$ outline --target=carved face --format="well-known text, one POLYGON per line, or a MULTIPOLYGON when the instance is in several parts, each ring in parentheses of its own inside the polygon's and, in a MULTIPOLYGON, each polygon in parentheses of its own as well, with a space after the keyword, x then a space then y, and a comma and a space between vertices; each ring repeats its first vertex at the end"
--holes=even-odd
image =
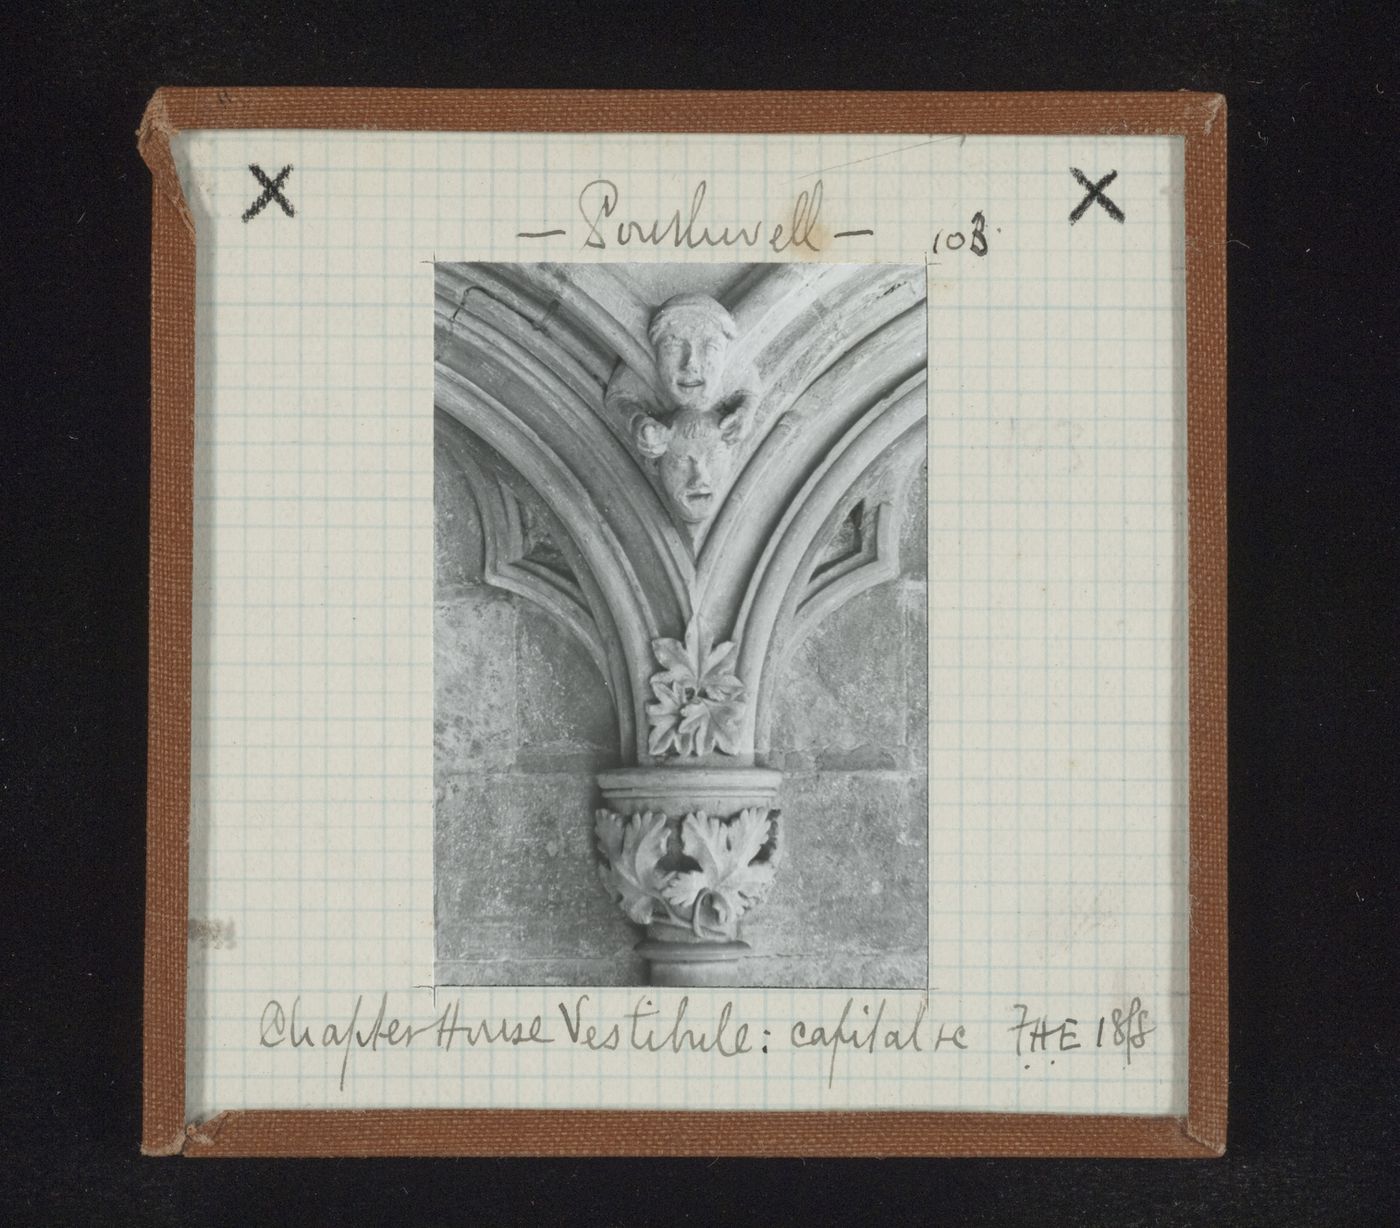
POLYGON ((696 526, 710 519, 727 487, 734 461, 733 447, 722 433, 717 415, 713 413, 696 414, 684 413, 672 425, 668 445, 660 460, 660 479, 671 505, 683 522, 696 526))
POLYGON ((656 367, 664 392, 676 409, 698 411, 712 409, 723 393, 723 378, 729 342, 721 326, 698 311, 679 311, 668 317, 655 340, 656 367))

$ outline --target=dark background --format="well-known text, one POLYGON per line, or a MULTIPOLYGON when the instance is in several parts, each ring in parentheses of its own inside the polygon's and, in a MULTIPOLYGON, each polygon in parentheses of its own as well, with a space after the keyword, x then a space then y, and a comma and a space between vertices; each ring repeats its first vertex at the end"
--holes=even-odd
POLYGON ((587 4, 368 6, 354 24, 338 9, 121 3, 39 5, 3 33, 4 177, 0 231, 6 286, 0 542, 0 815, 5 839, 0 1037, 6 1135, 0 1159, 0 1204, 10 1222, 232 1223, 377 1221, 395 1213, 419 1223, 591 1220, 608 1223, 826 1222, 1347 1224, 1395 1222, 1400 1089, 1396 960, 1396 599, 1396 326, 1397 28, 1379 5, 1242 3, 1161 6, 1143 26, 1109 3, 900 10, 881 5, 622 10, 587 4), (149 179, 133 138, 145 101, 160 84, 1219 90, 1229 98, 1231 1041, 1230 1139, 1225 1159, 1187 1162, 905 1161, 308 1161, 194 1163, 138 1156, 144 815, 149 348, 149 179))

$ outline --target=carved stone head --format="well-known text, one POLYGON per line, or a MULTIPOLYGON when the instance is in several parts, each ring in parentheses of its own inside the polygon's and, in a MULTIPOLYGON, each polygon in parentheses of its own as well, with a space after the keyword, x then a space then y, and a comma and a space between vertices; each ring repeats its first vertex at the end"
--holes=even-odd
POLYGON ((648 335, 652 346, 661 387, 672 408, 679 411, 713 410, 725 392, 725 371, 729 347, 736 334, 735 321, 715 299, 703 294, 680 294, 666 301, 653 314, 648 335))
POLYGON ((634 422, 634 434, 639 450, 645 455, 659 460, 659 477, 669 503, 676 516, 688 526, 698 527, 711 519, 727 489, 733 470, 741 420, 733 415, 722 418, 717 411, 681 410, 665 425, 642 415, 634 422))

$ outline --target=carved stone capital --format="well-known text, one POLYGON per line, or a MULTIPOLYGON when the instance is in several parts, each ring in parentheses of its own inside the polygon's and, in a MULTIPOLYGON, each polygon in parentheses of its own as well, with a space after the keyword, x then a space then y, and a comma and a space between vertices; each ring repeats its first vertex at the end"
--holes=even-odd
POLYGON ((653 769, 626 770, 600 774, 606 800, 631 810, 597 809, 594 820, 603 886, 633 922, 645 927, 647 939, 637 949, 650 961, 653 984, 732 984, 737 973, 737 960, 749 947, 739 939, 741 919, 764 899, 773 882, 780 851, 779 811, 772 806, 781 774, 759 769, 653 769))
POLYGON ((631 920, 643 926, 684 930, 698 940, 733 940, 741 918, 767 895, 777 861, 779 812, 749 807, 730 818, 710 817, 703 809, 673 820, 663 813, 646 812, 626 817, 602 808, 594 814, 603 883, 631 920))

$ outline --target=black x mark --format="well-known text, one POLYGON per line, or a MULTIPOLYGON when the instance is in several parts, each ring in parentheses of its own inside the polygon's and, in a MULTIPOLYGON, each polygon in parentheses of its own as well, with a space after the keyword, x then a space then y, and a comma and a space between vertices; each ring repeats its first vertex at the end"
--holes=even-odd
POLYGON ((1096 201, 1107 211, 1109 215, 1121 224, 1125 219, 1124 213, 1111 199, 1104 195, 1102 190, 1117 177, 1117 170, 1111 171, 1096 183, 1091 183, 1079 168, 1071 167, 1071 172, 1078 182, 1087 189, 1088 193, 1081 202, 1069 215, 1070 225, 1076 223, 1085 213, 1092 202, 1096 201))
POLYGON ((262 185, 264 190, 242 215, 242 220, 246 223, 258 214, 274 199, 288 217, 294 216, 296 211, 280 190, 293 169, 291 164, 284 166, 274 179, 269 179, 260 166, 256 164, 250 164, 249 170, 262 185))

